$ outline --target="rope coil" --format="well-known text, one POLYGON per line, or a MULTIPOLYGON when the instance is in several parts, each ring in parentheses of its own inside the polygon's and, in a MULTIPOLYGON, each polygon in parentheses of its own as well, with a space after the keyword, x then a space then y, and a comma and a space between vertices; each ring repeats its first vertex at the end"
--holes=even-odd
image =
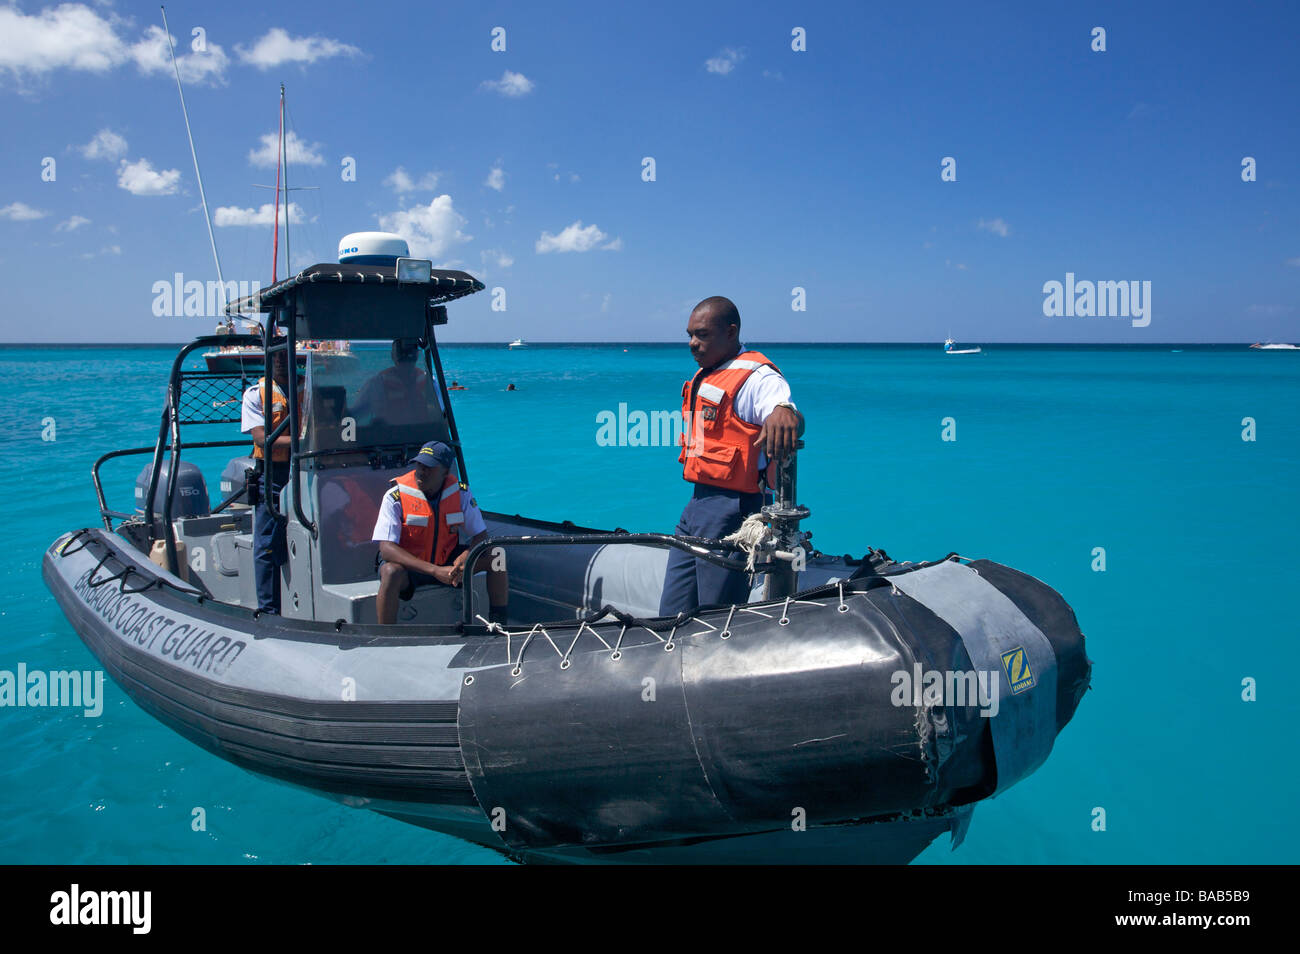
POLYGON ((732 544, 747 553, 746 570, 751 574, 756 573, 756 556, 759 550, 776 542, 776 538, 761 512, 749 515, 735 532, 722 538, 723 542, 732 544))

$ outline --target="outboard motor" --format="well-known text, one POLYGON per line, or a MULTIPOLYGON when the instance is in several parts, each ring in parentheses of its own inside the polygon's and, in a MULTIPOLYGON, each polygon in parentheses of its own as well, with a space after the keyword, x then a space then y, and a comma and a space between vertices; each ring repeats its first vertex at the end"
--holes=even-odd
MULTIPOLYGON (((234 458, 227 464, 220 477, 219 488, 221 499, 226 500, 236 493, 244 490, 247 482, 247 471, 256 468, 256 459, 251 456, 242 456, 234 458)), ((238 501, 230 504, 230 508, 246 508, 251 506, 246 496, 242 496, 238 501)))
MULTIPOLYGON (((189 517, 210 515, 210 502, 205 481, 198 466, 190 462, 182 461, 179 468, 172 503, 172 520, 189 517)), ((154 497, 153 508, 155 531, 161 531, 164 500, 171 460, 165 456, 154 497)), ((135 485, 136 514, 142 517, 145 513, 145 502, 152 466, 147 464, 138 475, 135 485)))

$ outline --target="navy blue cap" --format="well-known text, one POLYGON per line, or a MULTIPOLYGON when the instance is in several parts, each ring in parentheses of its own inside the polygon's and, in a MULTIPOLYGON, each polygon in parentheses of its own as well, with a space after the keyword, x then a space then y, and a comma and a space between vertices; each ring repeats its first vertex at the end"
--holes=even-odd
POLYGON ((412 464, 419 463, 432 467, 441 466, 450 470, 453 462, 454 456, 452 450, 447 444, 437 441, 425 442, 418 454, 408 462, 412 464))

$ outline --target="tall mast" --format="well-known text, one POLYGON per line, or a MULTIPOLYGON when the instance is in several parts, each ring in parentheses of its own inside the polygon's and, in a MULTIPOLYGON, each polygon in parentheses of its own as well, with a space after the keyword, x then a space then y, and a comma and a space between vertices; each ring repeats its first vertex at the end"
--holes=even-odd
POLYGON ((292 269, 290 250, 290 237, 289 220, 291 208, 289 197, 289 186, 287 178, 287 160, 286 139, 284 118, 285 110, 285 88, 283 82, 280 87, 280 116, 281 138, 281 152, 283 163, 286 221, 286 277, 290 277, 292 269))
MULTIPOLYGON (((281 188, 281 169, 283 156, 284 138, 284 87, 281 83, 281 89, 279 113, 279 133, 277 147, 277 168, 273 226, 273 261, 272 284, 277 282, 278 252, 279 201, 281 188)), ((288 204, 286 195, 286 215, 288 204)))
POLYGON ((223 313, 227 304, 226 291, 221 265, 213 231, 212 221, 209 212, 193 139, 177 63, 165 12, 165 7, 160 7, 164 24, 164 30, 167 40, 181 103, 188 138, 196 174, 196 178, 203 208, 218 278, 223 313))

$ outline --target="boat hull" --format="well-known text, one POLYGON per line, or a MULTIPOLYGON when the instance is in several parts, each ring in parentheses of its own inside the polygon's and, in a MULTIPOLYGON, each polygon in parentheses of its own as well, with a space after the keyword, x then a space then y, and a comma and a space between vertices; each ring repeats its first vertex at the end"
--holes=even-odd
MULTIPOLYGON (((897 698, 892 683, 900 671, 971 668, 976 644, 906 592, 910 564, 891 577, 810 591, 793 603, 700 611, 687 625, 565 622, 508 637, 441 626, 410 626, 411 635, 393 635, 395 627, 286 620, 203 599, 193 588, 150 563, 118 536, 93 529, 57 540, 43 559, 43 577, 74 628, 114 681, 146 711, 205 749, 259 775, 487 846, 521 860, 552 862, 729 862, 905 863, 944 832, 963 833, 975 801, 1011 784, 992 723, 974 709, 897 698)), ((1043 755, 1086 689, 1089 668, 1072 612, 1049 587, 999 565, 979 560, 970 574, 996 582, 1051 643, 1054 665, 1035 674, 1051 713, 1043 755)))

